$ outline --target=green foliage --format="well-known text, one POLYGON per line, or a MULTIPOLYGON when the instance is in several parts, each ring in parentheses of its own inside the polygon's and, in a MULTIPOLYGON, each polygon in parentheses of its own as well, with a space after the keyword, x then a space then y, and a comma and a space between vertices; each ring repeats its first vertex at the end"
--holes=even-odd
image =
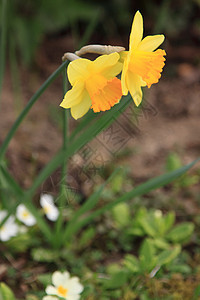
POLYGON ((103 288, 106 289, 116 289, 120 288, 125 284, 126 284, 128 277, 128 273, 126 271, 122 270, 121 271, 114 273, 113 273, 109 279, 110 280, 104 280, 103 284, 103 288))
MULTIPOLYGON (((186 188, 199 182, 200 181, 200 177, 198 174, 192 175, 187 174, 183 174, 180 178, 174 181, 173 184, 176 189, 179 189, 186 188)), ((175 170, 179 168, 183 165, 179 156, 177 153, 171 152, 167 158, 166 163, 166 169, 167 171, 171 171, 175 170)))
POLYGON ((12 291, 5 283, 1 282, 0 285, 0 300, 15 300, 15 297, 12 291))
POLYGON ((136 212, 133 220, 130 225, 128 232, 130 235, 137 236, 148 236, 152 238, 156 247, 162 249, 166 249, 169 247, 169 243, 178 243, 182 244, 188 240, 191 236, 194 230, 194 224, 189 222, 185 222, 179 225, 173 226, 175 220, 175 216, 174 212, 170 212, 165 215, 164 216, 160 210, 152 210, 148 211, 143 207, 136 212))
POLYGON ((139 251, 139 257, 137 258, 134 256, 130 254, 126 255, 124 260, 124 264, 129 271, 134 274, 140 275, 151 274, 151 272, 153 277, 161 267, 165 265, 170 263, 177 257, 181 250, 181 247, 178 245, 170 248, 170 249, 158 251, 155 247, 153 241, 149 239, 145 239, 141 246, 140 250, 139 251))

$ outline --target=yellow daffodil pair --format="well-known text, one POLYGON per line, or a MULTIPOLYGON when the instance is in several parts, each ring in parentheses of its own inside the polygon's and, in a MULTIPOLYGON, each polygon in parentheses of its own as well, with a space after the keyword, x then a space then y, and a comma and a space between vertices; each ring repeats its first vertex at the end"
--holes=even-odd
POLYGON ((139 11, 137 11, 134 18, 131 31, 129 45, 129 51, 122 51, 119 53, 115 52, 108 55, 102 55, 93 61, 81 58, 70 62, 67 71, 69 81, 73 88, 66 93, 62 102, 60 105, 65 108, 71 108, 71 113, 74 119, 80 118, 87 113, 87 112, 91 107, 94 112, 106 111, 119 102, 122 96, 130 93, 134 101, 137 106, 142 102, 142 91, 141 87, 147 86, 150 87, 153 83, 157 83, 161 75, 165 60, 164 55, 166 55, 165 51, 160 49, 155 51, 164 40, 164 35, 160 35, 148 36, 143 39, 143 21, 142 16, 139 11), (122 71, 121 80, 116 77, 122 71))

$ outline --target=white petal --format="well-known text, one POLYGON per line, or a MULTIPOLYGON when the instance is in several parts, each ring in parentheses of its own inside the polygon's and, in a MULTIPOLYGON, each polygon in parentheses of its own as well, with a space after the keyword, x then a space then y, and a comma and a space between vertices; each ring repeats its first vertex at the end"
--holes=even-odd
POLYGON ((30 216, 26 218, 28 219, 24 219, 23 223, 24 221, 24 225, 25 224, 28 226, 32 226, 36 224, 36 220, 34 216, 30 215, 28 215, 30 216))
POLYGON ((44 300, 60 300, 56 297, 52 296, 45 296, 41 299, 44 300))
POLYGON ((47 204, 54 204, 54 200, 52 199, 54 199, 52 195, 48 194, 42 194, 40 197, 40 204, 42 207, 46 205, 47 204))
POLYGON ((11 238, 10 234, 9 236, 5 230, 0 230, 0 240, 3 241, 7 241, 11 238))
POLYGON ((7 229, 10 236, 16 236, 19 230, 19 226, 17 224, 13 223, 4 224, 7 226, 5 227, 9 227, 7 229))
POLYGON ((47 288, 45 290, 48 295, 57 295, 57 289, 55 287, 51 286, 47 286, 47 288))
POLYGON ((62 272, 57 271, 53 273, 52 278, 52 283, 57 287, 61 285, 64 286, 66 286, 67 281, 68 282, 70 275, 68 272, 60 273, 62 272))
POLYGON ((5 210, 1 210, 3 211, 0 211, 0 222, 2 222, 7 215, 7 212, 5 210))
POLYGON ((18 206, 16 210, 16 216, 19 220, 21 217, 22 212, 23 214, 24 209, 26 209, 24 205, 22 204, 18 205, 18 206))
POLYGON ((72 294, 77 294, 75 293, 79 294, 83 291, 84 287, 83 286, 79 281, 79 278, 77 277, 73 277, 69 279, 67 288, 69 289, 69 293, 72 294))
POLYGON ((54 207, 51 211, 51 212, 46 214, 47 218, 52 221, 56 221, 59 215, 59 210, 58 209, 54 207))
POLYGON ((19 230, 19 229, 18 225, 14 222, 14 218, 12 215, 3 225, 0 229, 0 240, 4 241, 8 241, 11 237, 16 236, 19 230))
POLYGON ((79 300, 80 299, 80 295, 76 294, 68 294, 67 296, 67 300, 79 300))
POLYGON ((28 226, 32 226, 36 223, 36 219, 35 218, 23 204, 20 204, 17 208, 16 213, 16 217, 22 222, 26 225, 28 226), (24 216, 24 214, 25 213, 28 215, 24 216))

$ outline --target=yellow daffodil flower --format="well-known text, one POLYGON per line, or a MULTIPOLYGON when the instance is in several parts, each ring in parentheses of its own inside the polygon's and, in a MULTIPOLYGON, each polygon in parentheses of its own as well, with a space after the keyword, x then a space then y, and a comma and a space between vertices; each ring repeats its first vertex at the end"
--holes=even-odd
POLYGON ((72 61, 69 65, 67 71, 69 81, 73 88, 66 93, 62 102, 60 105, 65 108, 71 108, 71 113, 74 119, 77 119, 81 117, 86 114, 89 109, 92 108, 94 112, 104 111, 108 110, 117 103, 118 103, 122 95, 121 82, 116 76, 120 73, 122 69, 122 65, 119 61, 120 57, 117 52, 107 55, 103 55, 92 61, 83 58, 72 61))
POLYGON ((129 47, 129 51, 121 51, 121 59, 124 61, 121 79, 122 89, 123 95, 127 95, 129 91, 134 101, 137 106, 141 103, 142 99, 142 91, 141 87, 147 86, 150 87, 153 83, 157 83, 161 75, 164 64, 166 52, 160 49, 154 51, 164 40, 164 35, 160 35, 148 36, 142 39, 143 35, 143 20, 142 16, 138 10, 134 17, 130 36, 129 47))

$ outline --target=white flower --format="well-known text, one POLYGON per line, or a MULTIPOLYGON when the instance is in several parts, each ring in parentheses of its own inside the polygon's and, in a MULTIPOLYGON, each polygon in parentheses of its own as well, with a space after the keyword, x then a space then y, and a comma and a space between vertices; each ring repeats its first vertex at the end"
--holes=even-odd
POLYGON ((17 208, 16 213, 16 217, 22 222, 26 225, 28 226, 32 226, 36 223, 36 219, 35 218, 23 204, 20 204, 17 208))
POLYGON ((57 271, 53 273, 52 278, 52 282, 54 286, 51 285, 46 287, 46 293, 49 295, 55 295, 61 297, 62 297, 67 300, 79 300, 80 298, 80 294, 83 290, 84 289, 82 285, 81 283, 80 285, 79 278, 77 277, 71 277, 70 279, 70 274, 67 272, 62 273, 58 271, 57 271))
MULTIPOLYGON (((4 241, 8 241, 11 237, 16 236, 18 232, 18 226, 14 221, 14 217, 12 216, 10 216, 0 228, 0 240, 4 241)), ((7 215, 7 212, 5 211, 0 211, 0 223, 2 222, 7 215)))
POLYGON ((53 197, 51 195, 47 194, 42 194, 40 198, 40 203, 48 219, 52 221, 56 221, 58 217, 59 213, 59 212, 58 208, 54 205, 53 197))

